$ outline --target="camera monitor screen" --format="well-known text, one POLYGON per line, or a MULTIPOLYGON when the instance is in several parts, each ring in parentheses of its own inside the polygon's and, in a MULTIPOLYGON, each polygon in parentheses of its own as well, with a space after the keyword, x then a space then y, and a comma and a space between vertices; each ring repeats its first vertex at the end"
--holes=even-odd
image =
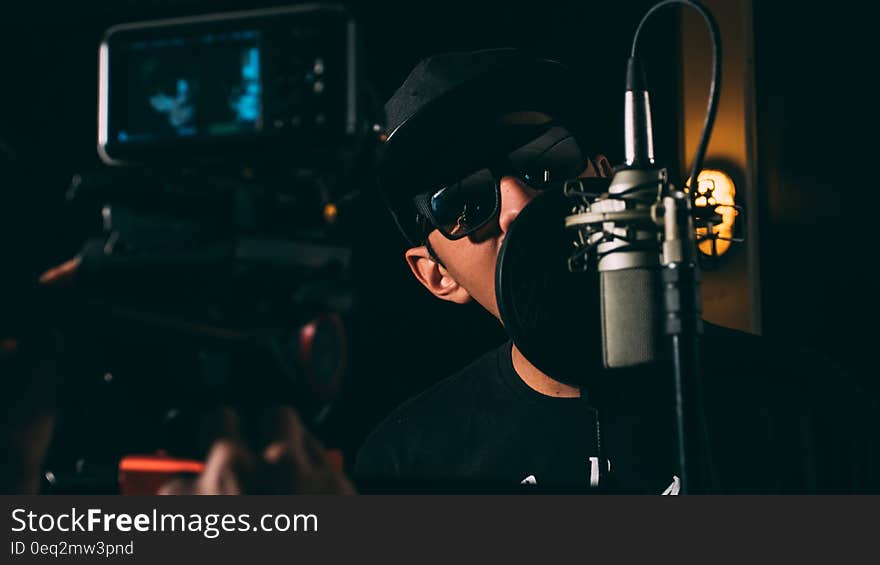
POLYGON ((116 142, 148 142, 197 136, 213 137, 254 133, 262 129, 262 84, 260 35, 259 31, 236 31, 223 33, 212 33, 191 37, 177 37, 137 41, 126 46, 126 75, 125 121, 116 132, 116 142))
POLYGON ((312 5, 216 14, 115 25, 106 32, 99 51, 98 153, 107 164, 226 162, 231 158, 295 157, 298 161, 316 163, 319 155, 333 155, 358 132, 357 38, 355 22, 342 7, 312 5))

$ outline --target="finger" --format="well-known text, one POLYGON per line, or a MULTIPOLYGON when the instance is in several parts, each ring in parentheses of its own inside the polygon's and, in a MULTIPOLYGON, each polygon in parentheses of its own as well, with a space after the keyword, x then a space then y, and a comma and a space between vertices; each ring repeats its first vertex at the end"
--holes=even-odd
POLYGON ((308 431, 295 411, 289 407, 282 407, 275 412, 277 439, 264 450, 263 456, 268 466, 267 473, 276 492, 294 492, 300 494, 356 494, 355 489, 345 475, 332 464, 326 451, 318 439, 308 431))
POLYGON ((218 440, 212 448, 206 461, 204 470, 197 480, 196 487, 197 494, 221 494, 236 495, 242 493, 253 468, 253 462, 249 452, 243 445, 227 440, 218 440))
POLYGON ((277 463, 285 459, 292 463, 297 474, 300 475, 311 472, 315 464, 305 445, 305 438, 309 435, 296 412, 288 406, 278 408, 274 412, 274 427, 273 440, 266 448, 263 453, 264 459, 270 463, 277 463))
POLYGON ((237 412, 225 406, 219 406, 210 411, 202 418, 200 432, 200 444, 202 451, 207 453, 210 449, 214 447, 215 442, 219 440, 227 440, 234 443, 245 443, 242 437, 240 418, 237 412))
POLYGON ((287 445, 279 443, 275 443, 266 448, 264 455, 266 464, 264 484, 268 492, 277 493, 314 494, 356 494, 356 490, 344 474, 328 463, 323 465, 305 467, 302 463, 296 463, 287 445))
POLYGON ((271 423, 271 437, 273 441, 277 441, 289 443, 298 443, 302 440, 302 436, 305 432, 305 428, 297 412, 288 406, 279 406, 270 411, 271 423))

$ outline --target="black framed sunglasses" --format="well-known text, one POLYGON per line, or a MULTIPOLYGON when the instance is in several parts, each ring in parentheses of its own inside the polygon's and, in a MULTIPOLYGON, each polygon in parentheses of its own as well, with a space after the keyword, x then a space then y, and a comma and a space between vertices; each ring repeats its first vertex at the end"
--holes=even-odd
POLYGON ((457 240, 472 234, 487 224, 499 214, 501 202, 501 178, 509 176, 516 177, 535 190, 543 190, 562 181, 580 176, 586 168, 589 161, 577 140, 567 129, 553 123, 543 125, 537 137, 507 153, 494 158, 491 165, 477 170, 452 183, 433 190, 418 194, 413 200, 419 221, 425 236, 436 227, 446 239, 457 240))

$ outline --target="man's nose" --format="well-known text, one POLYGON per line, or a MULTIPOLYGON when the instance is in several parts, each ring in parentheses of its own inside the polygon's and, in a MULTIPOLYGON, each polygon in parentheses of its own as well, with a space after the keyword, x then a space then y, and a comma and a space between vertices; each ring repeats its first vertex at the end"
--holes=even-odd
POLYGON ((501 191, 501 207, 499 217, 499 223, 502 233, 507 233, 510 225, 518 216, 521 211, 539 192, 532 188, 516 177, 507 176, 502 178, 500 185, 501 191))

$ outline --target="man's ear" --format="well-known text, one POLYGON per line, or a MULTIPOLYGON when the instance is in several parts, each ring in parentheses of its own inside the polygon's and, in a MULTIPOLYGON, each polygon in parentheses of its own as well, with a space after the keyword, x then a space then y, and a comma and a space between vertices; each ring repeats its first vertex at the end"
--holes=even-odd
POLYGON ((609 160, 604 154, 599 154, 594 157, 594 161, 598 169, 597 174, 601 177, 611 177, 613 173, 613 167, 609 160))
POLYGON ((408 249, 405 253, 406 261, 417 280, 435 296, 441 299, 460 304, 468 303, 471 299, 469 292, 460 285, 450 273, 431 256, 426 246, 421 246, 408 249))

